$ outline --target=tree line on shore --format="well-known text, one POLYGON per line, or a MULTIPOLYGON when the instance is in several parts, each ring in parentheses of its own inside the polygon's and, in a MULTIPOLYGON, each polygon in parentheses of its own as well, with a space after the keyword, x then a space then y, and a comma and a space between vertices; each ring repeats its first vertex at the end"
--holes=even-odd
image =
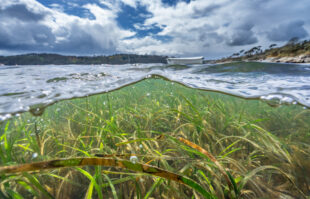
POLYGON ((166 63, 167 56, 151 55, 147 55, 125 54, 119 54, 108 56, 67 56, 56 54, 39 54, 34 53, 30 54, 19 55, 9 56, 0 56, 0 64, 9 65, 36 65, 51 64, 55 65, 72 64, 118 64, 139 63, 166 63))
MULTIPOLYGON (((50 64, 55 65, 78 64, 83 64, 87 65, 94 64, 122 64, 145 63, 167 63, 166 58, 167 60, 168 56, 152 55, 123 54, 119 54, 108 56, 68 56, 56 54, 52 54, 44 53, 42 54, 32 53, 28 54, 9 56, 0 56, 0 65, 43 65, 50 64)), ((278 47, 277 48, 277 44, 272 44, 266 49, 262 49, 262 46, 255 46, 248 50, 241 50, 238 52, 234 53, 230 56, 214 61, 216 62, 244 61, 246 60, 252 61, 261 60, 265 60, 270 58, 296 57, 301 56, 310 57, 310 40, 306 40, 300 41, 296 36, 288 41, 285 45, 278 47)))

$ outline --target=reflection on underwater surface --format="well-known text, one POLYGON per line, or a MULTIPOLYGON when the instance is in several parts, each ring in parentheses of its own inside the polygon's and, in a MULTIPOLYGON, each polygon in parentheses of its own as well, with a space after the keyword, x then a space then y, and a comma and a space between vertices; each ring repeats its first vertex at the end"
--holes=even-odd
MULTIPOLYGON (((46 108, 38 118, 28 112, 1 123, 1 135, 0 162, 2 166, 49 160, 60 158, 91 157, 107 160, 100 166, 86 166, 79 168, 73 167, 77 161, 57 163, 58 167, 67 166, 71 167, 31 173, 8 174, 0 167, 1 187, 0 196, 10 197, 19 196, 26 198, 40 197, 71 198, 112 198, 138 198, 151 196, 155 198, 199 198, 203 196, 207 198, 284 198, 305 198, 310 195, 309 186, 310 174, 310 111, 298 105, 282 105, 274 108, 260 100, 248 100, 213 92, 189 88, 160 78, 144 80, 113 92, 59 102, 46 108), (158 177, 157 167, 161 169, 161 177, 158 177), (108 157, 113 159, 114 165, 107 161, 108 157), (152 165, 153 173, 145 168, 152 165)), ((41 170, 43 167, 36 167, 31 170, 41 170)), ((44 167, 52 166, 44 163, 44 167)))

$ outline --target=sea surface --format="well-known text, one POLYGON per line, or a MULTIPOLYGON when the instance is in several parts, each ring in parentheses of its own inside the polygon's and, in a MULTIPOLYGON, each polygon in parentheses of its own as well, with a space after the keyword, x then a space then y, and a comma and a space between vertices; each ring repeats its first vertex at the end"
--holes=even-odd
POLYGON ((45 107, 61 100, 83 97, 95 94, 109 92, 140 81, 147 78, 159 77, 185 85, 192 88, 214 91, 232 95, 244 98, 263 100, 272 106, 276 106, 294 104, 300 104, 306 108, 310 108, 310 65, 249 62, 238 62, 240 63, 216 64, 190 65, 175 65, 155 64, 99 65, 40 65, 18 66, 0 66, 0 121, 5 120, 15 115, 28 111, 36 115, 41 115, 45 107))

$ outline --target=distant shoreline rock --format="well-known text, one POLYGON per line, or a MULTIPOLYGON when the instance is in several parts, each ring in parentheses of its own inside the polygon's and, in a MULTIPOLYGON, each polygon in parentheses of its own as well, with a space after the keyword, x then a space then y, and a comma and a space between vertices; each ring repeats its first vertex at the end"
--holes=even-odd
POLYGON ((234 62, 257 62, 276 63, 308 63, 309 65, 310 61, 310 54, 301 54, 303 55, 293 56, 275 57, 266 57, 268 58, 262 57, 258 57, 257 59, 249 58, 244 58, 244 57, 236 59, 232 58, 233 59, 221 59, 213 61, 212 63, 221 64, 229 63, 234 62))
POLYGON ((308 55, 302 54, 304 55, 300 55, 295 57, 269 57, 265 59, 261 60, 257 60, 260 61, 266 62, 281 63, 310 63, 310 55, 308 55))

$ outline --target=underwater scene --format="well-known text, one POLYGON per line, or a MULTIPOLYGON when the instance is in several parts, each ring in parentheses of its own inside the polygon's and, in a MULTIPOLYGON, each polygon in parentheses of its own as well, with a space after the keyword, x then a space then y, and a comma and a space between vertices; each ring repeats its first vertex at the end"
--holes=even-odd
POLYGON ((83 66, 78 65, 60 66, 4 66, 0 68, 0 198, 181 198, 310 198, 310 65, 264 63, 252 62, 238 62, 226 64, 179 65, 151 64, 113 66, 109 65, 83 66))

